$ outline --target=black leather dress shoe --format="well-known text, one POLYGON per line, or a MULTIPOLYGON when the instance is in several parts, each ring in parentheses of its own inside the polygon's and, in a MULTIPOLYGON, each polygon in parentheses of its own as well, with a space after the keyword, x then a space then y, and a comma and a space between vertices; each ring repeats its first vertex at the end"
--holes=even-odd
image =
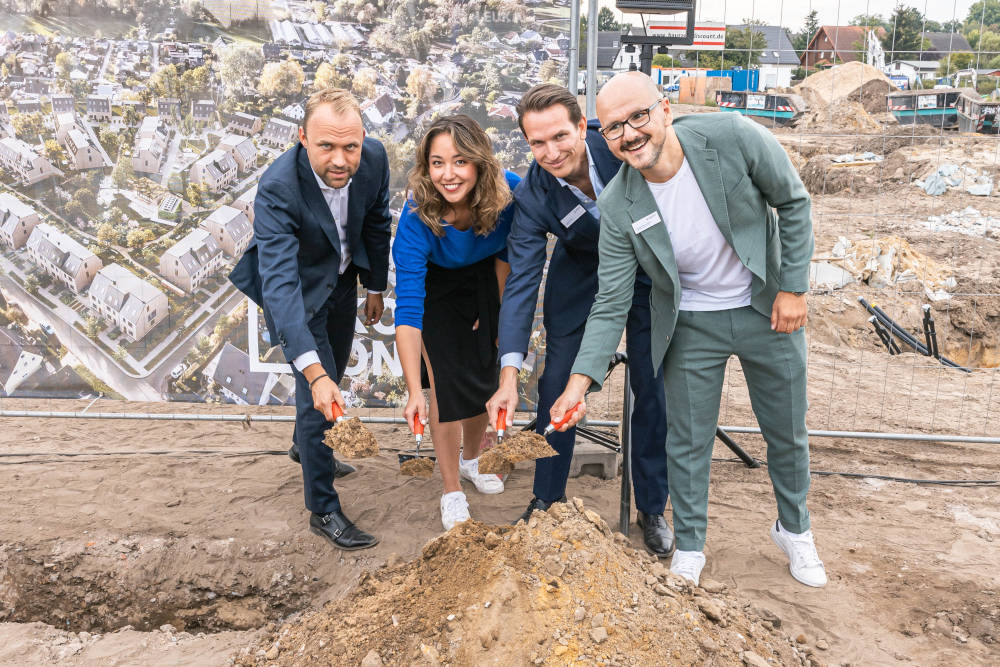
MULTIPOLYGON (((334 469, 334 478, 337 479, 344 477, 357 471, 355 467, 340 460, 334 459, 335 468, 334 469)), ((297 445, 293 444, 288 451, 288 455, 295 463, 301 463, 299 451, 297 445)))
MULTIPOLYGON (((530 518, 531 514, 536 510, 541 511, 547 511, 553 503, 545 501, 535 497, 529 504, 525 512, 516 520, 512 522, 512 525, 516 525, 519 521, 527 522, 530 518)), ((553 502, 566 502, 566 498, 565 496, 553 502)))
POLYGON ((660 558, 668 558, 675 550, 675 538, 672 530, 667 524, 665 517, 661 514, 651 515, 639 511, 637 519, 637 523, 643 531, 643 539, 645 547, 651 554, 660 558))
POLYGON ((310 517, 310 531, 323 537, 333 544, 337 548, 348 551, 363 549, 372 547, 379 543, 378 538, 365 532, 358 528, 341 512, 334 512, 324 515, 312 513, 310 517))

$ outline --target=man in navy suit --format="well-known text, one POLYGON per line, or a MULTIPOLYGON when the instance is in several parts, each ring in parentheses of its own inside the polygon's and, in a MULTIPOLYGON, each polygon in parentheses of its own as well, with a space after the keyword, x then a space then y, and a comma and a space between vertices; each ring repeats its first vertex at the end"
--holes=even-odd
POLYGON ((366 138, 357 101, 347 90, 326 89, 309 97, 298 143, 279 157, 261 176, 254 205, 254 239, 230 276, 231 281, 263 309, 272 340, 281 344, 285 358, 291 361, 296 382, 296 423, 293 438, 302 466, 306 507, 311 511, 310 529, 343 550, 373 547, 379 539, 357 528, 344 514, 333 484, 336 463, 329 448, 323 442, 325 430, 331 426, 333 401, 345 407, 338 385, 348 361, 354 333, 358 279, 368 291, 365 306, 365 321, 370 325, 380 320, 383 310, 382 291, 386 289, 390 243, 389 170, 386 150, 377 140, 366 138))
MULTIPOLYGON (((508 242, 510 268, 500 312, 499 352, 502 369, 499 389, 487 405, 493 423, 500 408, 506 409, 509 428, 518 402, 518 374, 527 349, 550 234, 557 238, 549 265, 543 305, 546 346, 544 371, 538 383, 537 429, 540 433, 549 422, 549 409, 565 385, 582 338, 586 321, 597 292, 599 213, 595 200, 622 165, 610 152, 595 123, 587 124, 575 97, 563 87, 543 83, 526 92, 518 106, 519 123, 535 159, 526 176, 514 193, 516 212, 508 242)), ((640 269, 628 321, 626 341, 632 388, 636 398, 631 424, 633 437, 632 462, 636 507, 647 550, 660 557, 668 557, 674 549, 673 534, 663 516, 668 495, 665 446, 666 440, 665 401, 662 381, 651 365, 649 279, 640 269)), ((546 510, 554 502, 563 502, 574 445, 574 431, 550 434, 548 441, 560 455, 536 461, 532 501, 521 518, 527 520, 534 509, 546 510)))

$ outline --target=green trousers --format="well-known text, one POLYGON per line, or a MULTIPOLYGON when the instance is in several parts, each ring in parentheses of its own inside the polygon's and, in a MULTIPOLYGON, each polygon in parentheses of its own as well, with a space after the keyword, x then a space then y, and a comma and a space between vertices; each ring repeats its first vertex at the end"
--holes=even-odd
POLYGON ((770 327, 770 320, 748 306, 722 311, 681 311, 664 363, 664 379, 668 409, 667 463, 677 549, 700 551, 705 544, 710 466, 727 361, 735 353, 744 371, 753 410, 767 445, 768 469, 777 501, 778 515, 784 529, 798 534, 810 528, 806 499, 810 482, 808 442, 805 416, 807 407, 806 384, 806 345, 804 328, 792 334, 775 333, 770 327))

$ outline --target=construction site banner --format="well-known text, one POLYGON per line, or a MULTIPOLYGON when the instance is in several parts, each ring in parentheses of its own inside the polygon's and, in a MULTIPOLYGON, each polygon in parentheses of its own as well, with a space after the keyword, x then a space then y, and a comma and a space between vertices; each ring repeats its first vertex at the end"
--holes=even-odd
MULTIPOLYGON (((726 33, 726 27, 725 23, 705 22, 696 22, 694 29, 694 42, 690 45, 679 47, 686 51, 700 50, 709 51, 721 51, 725 49, 726 33)), ((687 26, 675 16, 665 16, 663 17, 651 17, 647 20, 646 27, 647 35, 654 37, 669 38, 685 38, 687 26)))
MULTIPOLYGON (((360 102, 366 132, 386 145, 391 167, 391 211, 396 219, 405 203, 405 179, 424 129, 438 115, 465 112, 487 129, 503 167, 523 174, 532 160, 517 124, 515 107, 526 88, 543 81, 566 81, 569 9, 561 4, 512 0, 471 0, 462 3, 366 2, 361 0, 303 3, 213 1, 139 5, 138 12, 110 10, 101 0, 88 0, 24 15, 0 13, 0 92, 0 397, 79 398, 102 396, 140 401, 186 401, 268 405, 294 403, 294 384, 287 361, 272 343, 257 309, 226 278, 252 238, 256 183, 271 163, 297 141, 307 95, 328 85, 350 88, 360 102)), ((372 328, 360 322, 343 388, 353 406, 400 406, 406 397, 394 340, 394 290, 391 269, 385 316, 372 328)), ((529 406, 544 347, 538 316, 524 377, 529 406)))

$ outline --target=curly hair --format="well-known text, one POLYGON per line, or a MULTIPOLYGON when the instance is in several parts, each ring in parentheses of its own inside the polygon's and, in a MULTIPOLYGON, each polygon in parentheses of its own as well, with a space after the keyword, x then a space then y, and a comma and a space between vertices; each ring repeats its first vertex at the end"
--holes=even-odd
POLYGON ((503 169, 494 154, 491 140, 475 120, 466 115, 458 114, 438 118, 431 125, 421 140, 417 150, 416 161, 408 176, 408 190, 412 196, 415 211, 436 236, 444 236, 445 227, 441 218, 451 207, 431 181, 429 173, 429 152, 433 138, 443 133, 449 133, 458 153, 475 165, 477 173, 477 181, 469 196, 473 222, 472 227, 477 235, 484 236, 490 233, 496 225, 501 212, 512 200, 512 195, 503 169))

